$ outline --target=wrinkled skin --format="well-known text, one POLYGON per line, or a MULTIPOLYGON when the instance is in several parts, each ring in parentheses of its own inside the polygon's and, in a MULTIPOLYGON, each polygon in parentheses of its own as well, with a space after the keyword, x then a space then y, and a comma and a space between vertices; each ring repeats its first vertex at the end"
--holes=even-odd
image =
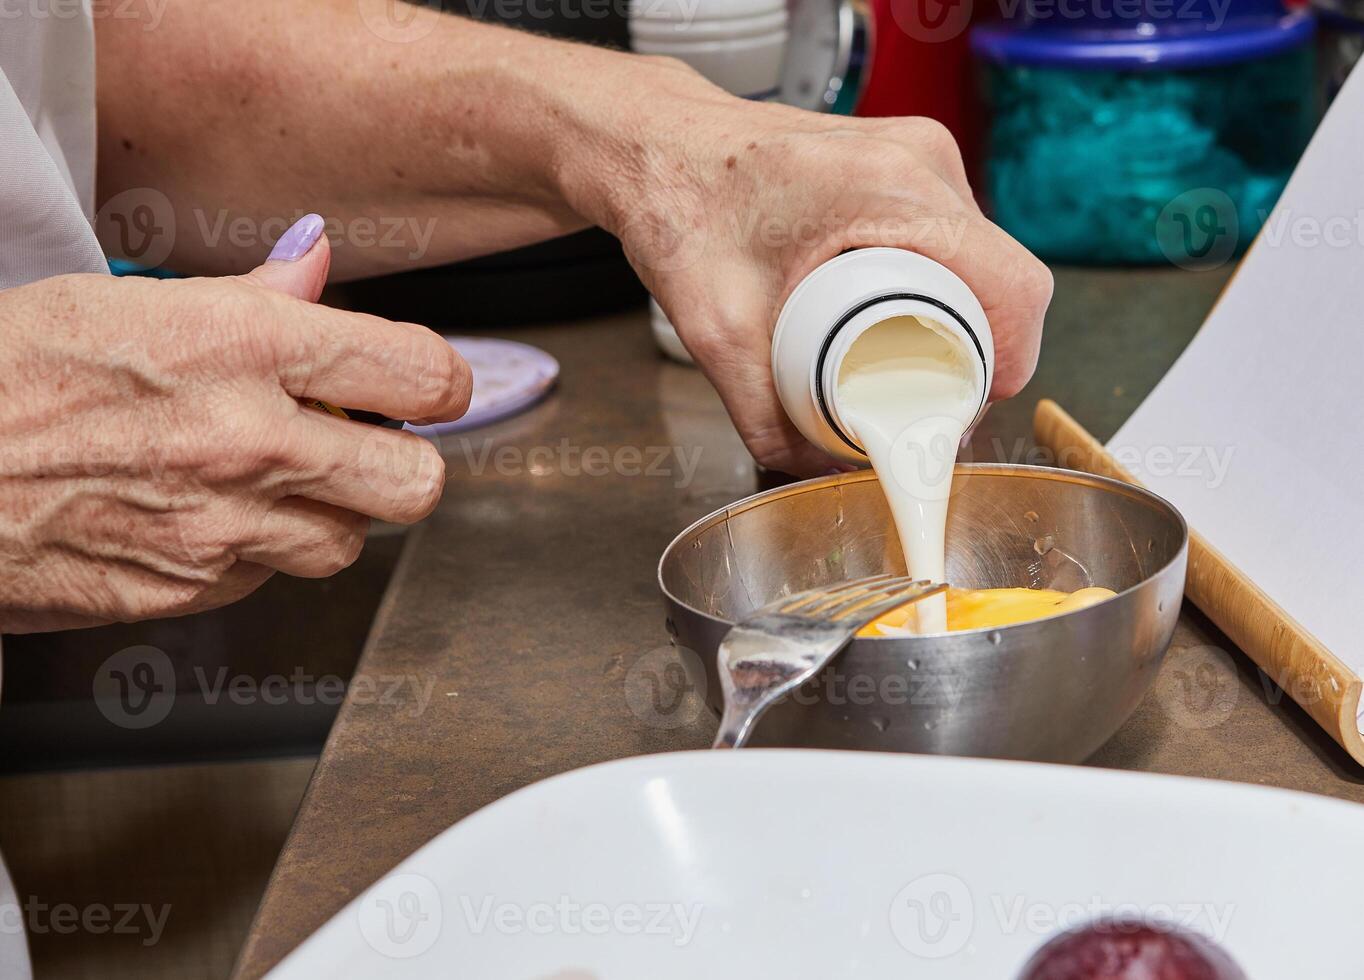
POLYGON ((0 294, 0 568, 0 631, 25 632, 185 614, 229 603, 251 592, 276 571, 311 577, 331 575, 357 558, 370 517, 407 523, 429 514, 444 487, 444 465, 434 447, 411 434, 375 428, 304 407, 298 399, 316 398, 404 418, 448 419, 464 413, 472 386, 468 367, 440 338, 421 327, 327 309, 312 303, 326 278, 327 244, 325 238, 297 263, 270 262, 247 276, 163 282, 85 274, 57 277, 0 294))

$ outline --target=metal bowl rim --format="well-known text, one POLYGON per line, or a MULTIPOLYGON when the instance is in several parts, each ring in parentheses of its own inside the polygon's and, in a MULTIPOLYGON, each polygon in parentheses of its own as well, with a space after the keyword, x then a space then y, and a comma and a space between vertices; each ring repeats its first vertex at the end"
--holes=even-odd
MULTIPOLYGON (((860 637, 877 643, 913 643, 950 637, 969 637, 985 633, 997 633, 1002 636, 1044 623, 1081 616, 1109 605, 1145 587, 1185 560, 1189 541, 1189 529, 1180 511, 1166 499, 1143 487, 1104 476, 1058 467, 1003 463, 958 463, 953 474, 1017 477, 1034 477, 1093 486, 1144 500, 1173 517, 1180 532, 1179 545, 1170 561, 1128 588, 1101 602, 1074 611, 999 627, 987 627, 906 637, 860 637)), ((665 597, 695 615, 716 625, 733 626, 732 622, 696 608, 673 594, 664 582, 664 567, 670 556, 686 539, 718 523, 774 500, 831 486, 877 480, 874 470, 865 469, 854 472, 810 479, 750 495, 703 516, 679 532, 663 551, 657 567, 657 585, 665 597)))

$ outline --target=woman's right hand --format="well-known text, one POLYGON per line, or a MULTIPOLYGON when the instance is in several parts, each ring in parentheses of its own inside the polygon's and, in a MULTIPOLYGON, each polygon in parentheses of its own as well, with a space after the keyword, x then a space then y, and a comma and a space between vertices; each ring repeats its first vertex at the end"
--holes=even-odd
POLYGON ((169 281, 85 275, 60 276, 0 293, 0 632, 25 632, 180 615, 227 604, 253 591, 276 571, 310 578, 332 575, 358 557, 370 517, 404 524, 420 520, 435 507, 444 486, 444 462, 431 444, 409 433, 373 427, 305 407, 299 400, 316 399, 414 421, 455 420, 466 410, 472 386, 470 369, 445 341, 425 328, 315 305, 330 263, 328 242, 323 237, 296 261, 271 260, 244 277, 169 281))

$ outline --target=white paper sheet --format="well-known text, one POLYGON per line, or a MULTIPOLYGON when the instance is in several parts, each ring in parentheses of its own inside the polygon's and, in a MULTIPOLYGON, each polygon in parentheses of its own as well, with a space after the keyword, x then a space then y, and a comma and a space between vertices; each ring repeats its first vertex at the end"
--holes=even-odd
POLYGON ((1364 644, 1358 635, 1364 604, 1364 250, 1364 69, 1351 76, 1318 130, 1266 225, 1193 343, 1108 446, 1144 485, 1172 501, 1205 537, 1358 674, 1364 674, 1364 644))

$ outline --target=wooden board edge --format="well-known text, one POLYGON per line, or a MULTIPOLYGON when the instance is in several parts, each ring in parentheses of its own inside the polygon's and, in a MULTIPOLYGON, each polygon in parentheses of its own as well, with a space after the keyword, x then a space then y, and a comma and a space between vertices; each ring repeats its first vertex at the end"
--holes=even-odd
MULTIPOLYGON (((1364 766, 1364 739, 1359 731, 1358 711, 1364 681, 1206 540, 1191 527, 1185 596, 1249 656, 1260 669, 1299 705, 1360 764, 1364 766)), ((1141 485, 1091 434, 1053 400, 1041 399, 1034 414, 1034 439, 1052 452, 1058 466, 1114 478, 1136 485, 1141 485)))

